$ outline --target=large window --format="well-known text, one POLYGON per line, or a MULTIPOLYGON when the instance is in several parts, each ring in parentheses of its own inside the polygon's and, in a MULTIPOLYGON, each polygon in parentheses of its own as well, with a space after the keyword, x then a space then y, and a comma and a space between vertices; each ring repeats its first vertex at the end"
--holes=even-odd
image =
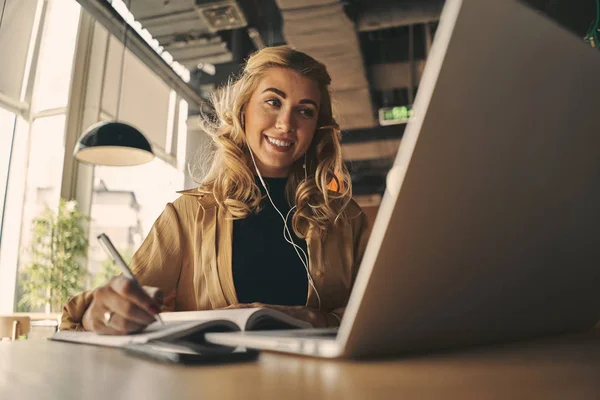
POLYGON ((89 272, 83 286, 88 287, 101 283, 113 269, 96 241, 97 233, 106 232, 126 258, 131 257, 166 204, 178 196, 176 191, 184 188, 187 104, 164 82, 104 28, 83 12, 76 0, 21 0, 6 2, 0 33, 0 154, 0 213, 3 217, 0 240, 0 315, 17 311, 43 311, 44 307, 18 306, 28 274, 22 274, 32 262, 31 248, 34 237, 33 222, 47 210, 57 211, 62 192, 83 199, 82 211, 89 216, 89 247, 86 261, 89 272), (90 124, 113 119, 127 122, 139 128, 150 140, 157 156, 153 162, 137 167, 96 167, 78 176, 69 159, 76 137, 90 124), (84 83, 82 87, 72 86, 74 76, 86 78, 76 80, 84 83), (76 69, 75 58, 88 60, 76 69), (92 33, 78 42, 78 34, 92 33))
POLYGON ((5 197, 6 186, 8 182, 8 174, 10 157, 12 149, 12 145, 16 115, 4 109, 0 108, 0 224, 3 224, 5 197))
POLYGON ((42 44, 39 55, 37 70, 37 77, 33 105, 33 112, 63 108, 67 106, 73 66, 73 60, 76 42, 80 10, 80 6, 73 0, 55 0, 49 2, 47 16, 42 37, 42 44))
MULTIPOLYGON (((2 231, 2 238, 0 242, 0 314, 7 314, 14 311, 15 287, 19 257, 19 252, 22 217, 24 207, 23 203, 26 184, 30 123, 20 116, 16 116, 15 128, 11 135, 10 130, 5 132, 8 137, 12 136, 12 147, 8 161, 10 168, 8 168, 9 175, 3 179, 6 189, 2 201, 4 208, 2 231)), ((9 149, 2 148, 6 153, 9 149)))
POLYGON ((19 249, 19 240, 21 221, 23 184, 24 180, 23 171, 26 167, 25 156, 28 146, 29 122, 23 118, 29 115, 31 95, 32 68, 36 46, 38 42, 40 24, 44 8, 44 1, 40 0, 2 1, 2 23, 0 27, 0 185, 0 215, 2 216, 0 250, 0 314, 13 311, 13 306, 19 249))
POLYGON ((65 114, 35 119, 31 127, 30 140, 29 163, 27 170, 26 187, 22 222, 21 245, 21 256, 19 260, 19 266, 21 267, 29 262, 28 251, 31 245, 32 227, 33 219, 43 214, 46 209, 55 209, 59 203, 64 150, 65 114))
MULTIPOLYGON (((65 149, 66 108, 68 101, 80 12, 80 6, 74 0, 53 0, 47 2, 43 13, 43 27, 39 40, 39 52, 34 64, 35 70, 30 110, 31 124, 28 140, 26 178, 24 188, 20 226, 6 227, 6 232, 20 238, 17 257, 17 281, 24 277, 23 273, 32 262, 31 253, 33 233, 33 221, 47 210, 57 210, 60 197, 65 149)), ((43 311, 43 309, 32 309, 17 305, 19 311, 43 311)), ((17 304, 22 294, 17 290, 15 298, 17 304)))
POLYGON ((15 292, 15 284, 22 269, 29 263, 33 220, 42 214, 46 208, 56 208, 60 195, 65 145, 66 108, 68 101, 79 18, 80 7, 75 0, 25 0, 7 2, 2 26, 0 30, 0 60, 2 72, 0 79, 0 99, 16 113, 0 112, 0 169, 3 173, 0 181, 4 219, 2 230, 2 251, 0 255, 0 293, 0 312, 15 310, 20 294, 15 292))
POLYGON ((0 80, 0 95, 15 106, 25 98, 23 90, 27 83, 32 51, 32 38, 35 39, 39 18, 43 2, 36 0, 2 1, 2 24, 0 28, 0 80))
POLYGON ((95 286, 103 283, 111 274, 113 267, 108 257, 98 243, 97 236, 101 233, 106 233, 116 247, 126 260, 130 259, 148 233, 153 223, 163 210, 167 203, 178 197, 176 191, 183 189, 184 174, 160 159, 155 158, 151 163, 133 167, 95 167, 95 173, 93 199, 91 213, 90 236, 90 245, 88 255, 88 269, 92 277, 91 285, 95 286))
POLYGON ((178 196, 176 191, 184 188, 184 170, 182 161, 185 157, 187 103, 179 98, 175 92, 129 50, 124 50, 123 44, 113 36, 102 37, 96 36, 94 45, 106 48, 106 68, 101 85, 100 118, 107 120, 117 119, 137 127, 150 141, 157 156, 151 163, 134 167, 114 167, 98 166, 94 168, 94 177, 89 238, 88 269, 90 276, 89 286, 94 287, 103 283, 114 273, 118 272, 98 243, 97 236, 101 233, 106 233, 127 262, 146 236, 155 220, 168 202, 172 201, 178 196))

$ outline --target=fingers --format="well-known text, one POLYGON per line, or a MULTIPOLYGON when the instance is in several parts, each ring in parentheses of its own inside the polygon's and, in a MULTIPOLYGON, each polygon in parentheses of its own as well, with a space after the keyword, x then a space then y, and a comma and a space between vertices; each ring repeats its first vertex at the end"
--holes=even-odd
POLYGON ((109 284, 110 288, 116 292, 119 295, 143 310, 151 316, 153 316, 159 312, 158 306, 155 303, 143 289, 139 287, 132 281, 122 276, 111 279, 109 284))
POLYGON ((140 332, 148 325, 146 324, 139 324, 125 318, 115 313, 114 313, 108 323, 103 320, 103 327, 99 333, 101 334, 114 335, 121 335, 140 332))
POLYGON ((151 286, 143 286, 143 288, 147 295, 158 305, 163 305, 165 301, 165 297, 163 293, 159 288, 151 286))
MULTIPOLYGON (((144 290, 125 277, 115 277, 107 284, 97 289, 94 293, 94 298, 86 314, 90 314, 86 319, 86 330, 89 326, 95 332, 102 334, 126 334, 140 331, 154 321, 154 315, 158 312, 158 308, 154 302, 144 290), (107 312, 111 313, 108 323, 104 316, 107 312)), ((159 297, 158 291, 154 289, 153 296, 159 297)))
POLYGON ((135 303, 131 302, 129 298, 123 298, 120 294, 116 293, 113 295, 107 295, 104 302, 104 306, 109 310, 128 321, 138 324, 148 325, 154 321, 154 315, 141 308, 135 303))
POLYGON ((143 329, 145 325, 141 325, 130 322, 114 313, 110 311, 102 304, 102 300, 98 301, 94 299, 85 315, 89 314, 88 321, 86 329, 102 335, 121 335, 138 331, 143 329), (106 319, 106 315, 107 311, 111 313, 108 322, 106 319))

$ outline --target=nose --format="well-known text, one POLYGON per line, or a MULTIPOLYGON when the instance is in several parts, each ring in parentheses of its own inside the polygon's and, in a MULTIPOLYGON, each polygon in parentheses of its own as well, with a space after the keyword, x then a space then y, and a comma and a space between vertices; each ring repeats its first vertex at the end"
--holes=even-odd
POLYGON ((287 108, 282 108, 279 113, 277 117, 276 124, 277 129, 286 133, 292 132, 295 128, 295 122, 292 110, 287 108))

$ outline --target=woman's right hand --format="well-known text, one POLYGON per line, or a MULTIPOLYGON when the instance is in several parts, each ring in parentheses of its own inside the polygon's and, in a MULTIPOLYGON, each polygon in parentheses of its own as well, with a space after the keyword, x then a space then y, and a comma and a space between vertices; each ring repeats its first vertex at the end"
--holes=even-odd
POLYGON ((155 321, 155 315, 159 313, 159 307, 162 302, 162 293, 158 290, 141 289, 130 280, 123 276, 118 276, 112 278, 107 284, 96 289, 92 302, 84 314, 82 321, 84 329, 88 331, 93 331, 99 334, 120 335, 138 332, 142 330, 148 325, 155 321), (105 315, 110 317, 107 322, 105 315))

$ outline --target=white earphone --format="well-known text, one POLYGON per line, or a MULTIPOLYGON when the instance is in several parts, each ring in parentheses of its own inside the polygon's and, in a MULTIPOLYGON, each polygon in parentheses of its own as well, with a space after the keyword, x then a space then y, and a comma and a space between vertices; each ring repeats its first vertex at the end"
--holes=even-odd
MULTIPOLYGON (((295 205, 290 209, 285 217, 283 215, 274 203, 269 193, 268 189, 256 164, 254 156, 250 146, 248 146, 249 151, 257 174, 265 190, 268 198, 275 209, 282 219, 284 223, 283 237, 288 243, 292 245, 303 265, 304 265, 309 283, 312 287, 317 297, 318 303, 318 308, 321 309, 321 299, 310 273, 308 257, 302 248, 293 241, 292 235, 287 225, 287 221, 291 212, 297 207, 295 205)), ((303 167, 305 174, 305 179, 307 179, 306 153, 303 167)))

